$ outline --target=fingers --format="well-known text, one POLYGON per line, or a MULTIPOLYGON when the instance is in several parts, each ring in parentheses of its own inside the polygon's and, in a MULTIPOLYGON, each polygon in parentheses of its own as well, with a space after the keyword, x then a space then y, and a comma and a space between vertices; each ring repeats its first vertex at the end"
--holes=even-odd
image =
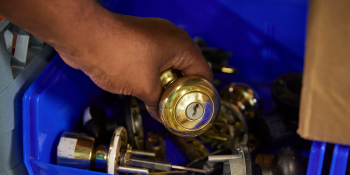
POLYGON ((79 64, 78 64, 73 61, 67 58, 69 57, 64 54, 59 52, 60 56, 65 63, 71 67, 75 69, 79 69, 79 64))
POLYGON ((142 76, 135 87, 138 89, 134 89, 132 94, 144 102, 153 118, 154 118, 159 121, 160 121, 160 119, 158 109, 159 100, 162 93, 163 88, 162 88, 159 75, 157 71, 152 71, 149 76, 145 76, 145 74, 142 76))
POLYGON ((176 69, 181 70, 185 76, 193 75, 202 77, 203 78, 209 81, 213 81, 213 74, 210 68, 208 63, 196 45, 192 42, 192 43, 189 48, 185 51, 181 53, 176 56, 173 68, 176 69))
POLYGON ((149 113, 153 118, 161 123, 162 123, 162 122, 159 115, 158 108, 156 107, 148 107, 147 105, 147 109, 149 113))

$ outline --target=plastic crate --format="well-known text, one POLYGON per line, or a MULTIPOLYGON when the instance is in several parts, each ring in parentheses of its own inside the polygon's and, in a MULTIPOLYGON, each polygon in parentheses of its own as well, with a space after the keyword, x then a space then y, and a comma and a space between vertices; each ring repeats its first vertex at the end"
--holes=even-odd
MULTIPOLYGON (((221 48, 232 52, 233 57, 228 63, 241 71, 238 75, 230 75, 214 74, 221 80, 223 85, 233 81, 244 82, 253 86, 261 97, 264 103, 264 111, 269 112, 274 107, 270 91, 270 85, 275 77, 283 73, 303 70, 303 60, 306 25, 307 1, 303 0, 291 0, 279 1, 275 0, 231 1, 225 0, 203 1, 198 0, 190 1, 180 1, 172 0, 168 1, 154 0, 150 1, 132 0, 128 1, 114 0, 102 0, 101 5, 111 11, 129 15, 144 17, 158 17, 167 19, 188 32, 191 37, 199 36, 205 39, 209 46, 221 48)), ((107 99, 104 91, 99 88, 84 74, 80 70, 75 70, 66 65, 57 55, 26 92, 23 98, 23 125, 24 159, 29 174, 56 174, 60 175, 81 174, 91 175, 102 173, 59 166, 56 165, 56 148, 59 136, 63 131, 72 130, 78 131, 81 127, 80 118, 85 107, 94 104, 103 105, 108 108, 113 108, 114 102, 107 99)), ((174 164, 184 165, 186 159, 171 141, 165 138, 166 143, 167 157, 174 164)), ((165 127, 152 119, 144 119, 145 130, 158 132, 165 127)))
POLYGON ((336 175, 341 175, 350 173, 347 169, 349 152, 349 146, 336 144, 335 145, 324 142, 314 141, 311 148, 310 153, 309 163, 308 164, 307 175, 319 175, 323 174, 336 175))
MULTIPOLYGON (((65 167, 56 165, 56 150, 59 138, 62 132, 67 131, 76 131, 78 132, 82 130, 82 115, 86 107, 93 105, 100 105, 105 109, 109 117, 120 117, 119 109, 123 109, 118 100, 108 93, 96 86, 83 72, 74 69, 65 64, 58 54, 50 63, 26 92, 23 98, 23 127, 24 161, 30 175, 31 174, 56 174, 60 175, 79 174, 101 174, 97 172, 65 167)), ((166 145, 166 152, 168 161, 172 160, 173 164, 182 164, 186 159, 171 141, 164 133, 165 129, 161 124, 150 117, 144 115, 144 121, 149 121, 144 123, 144 130, 159 133, 163 133, 164 140, 166 145)))

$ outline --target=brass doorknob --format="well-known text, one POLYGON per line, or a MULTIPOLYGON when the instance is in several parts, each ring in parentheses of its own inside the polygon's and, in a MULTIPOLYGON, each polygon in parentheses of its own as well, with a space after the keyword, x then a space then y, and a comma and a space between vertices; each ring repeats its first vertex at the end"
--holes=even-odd
POLYGON ((169 131, 179 136, 186 137, 194 137, 200 135, 210 128, 217 117, 219 113, 220 105, 219 95, 214 86, 208 81, 197 76, 183 76, 181 71, 173 69, 168 69, 160 75, 161 82, 165 90, 161 96, 159 103, 159 115, 162 123, 169 131))

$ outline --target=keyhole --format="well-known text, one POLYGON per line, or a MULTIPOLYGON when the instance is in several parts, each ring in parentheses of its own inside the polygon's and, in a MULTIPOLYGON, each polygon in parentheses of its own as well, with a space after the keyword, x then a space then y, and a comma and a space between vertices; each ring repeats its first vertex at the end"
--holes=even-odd
POLYGON ((193 120, 197 120, 197 119, 201 118, 204 112, 204 110, 203 106, 199 103, 193 103, 189 105, 186 110, 186 115, 189 119, 193 120))
POLYGON ((197 110, 199 106, 199 104, 195 104, 195 106, 193 108, 194 113, 192 115, 194 118, 197 112, 197 110))

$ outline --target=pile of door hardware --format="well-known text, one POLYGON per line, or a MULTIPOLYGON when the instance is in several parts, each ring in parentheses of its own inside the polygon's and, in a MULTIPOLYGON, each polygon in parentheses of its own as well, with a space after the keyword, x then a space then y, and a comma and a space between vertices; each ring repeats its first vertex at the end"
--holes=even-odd
MULTIPOLYGON (((165 133, 187 157, 191 162, 186 167, 174 165, 166 161, 166 146, 162 136, 157 133, 144 133, 141 114, 141 109, 137 99, 129 96, 124 96, 122 100, 124 105, 123 117, 117 118, 108 118, 104 108, 97 106, 90 106, 84 110, 82 133, 67 131, 60 135, 57 151, 57 165, 113 174, 196 174, 253 175, 279 175, 306 174, 306 165, 302 156, 297 150, 290 147, 283 147, 268 161, 259 162, 262 155, 256 155, 268 147, 275 146, 297 136, 296 134, 298 115, 301 84, 301 73, 289 73, 276 78, 272 85, 272 95, 277 108, 266 116, 262 116, 262 102, 256 91, 248 85, 241 83, 230 83, 220 91, 220 111, 216 120, 206 132, 194 138, 180 137, 170 132, 165 133)), ((200 46, 206 59, 210 62, 213 71, 227 73, 228 68, 235 71, 230 73, 237 73, 236 69, 227 66, 226 60, 231 54, 222 50, 207 47, 204 41, 197 39, 196 43, 200 46), (222 61, 216 62, 214 58, 219 55, 222 61)))

